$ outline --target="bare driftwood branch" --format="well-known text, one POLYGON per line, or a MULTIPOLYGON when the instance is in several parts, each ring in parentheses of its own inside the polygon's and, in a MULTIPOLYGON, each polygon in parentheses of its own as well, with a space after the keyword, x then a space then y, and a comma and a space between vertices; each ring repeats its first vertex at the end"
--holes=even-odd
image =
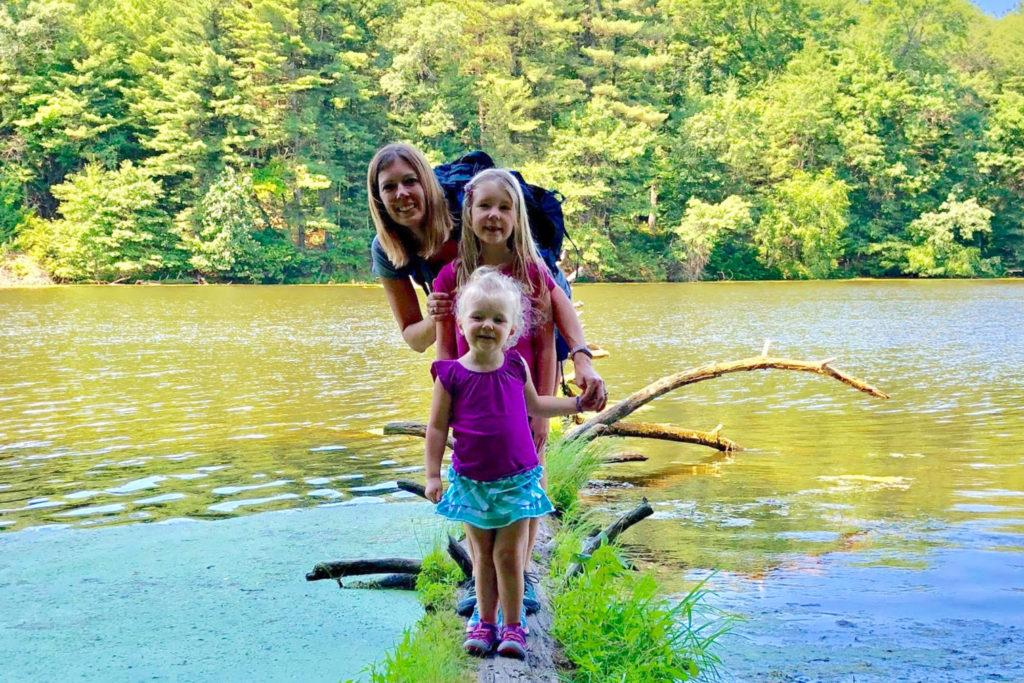
MULTIPOLYGON (((580 554, 589 557, 602 543, 611 543, 624 531, 640 521, 653 514, 653 509, 645 497, 641 504, 629 512, 622 515, 600 533, 591 537, 584 542, 580 554)), ((578 574, 582 571, 582 564, 574 562, 567 568, 565 578, 569 579, 578 574)))
MULTIPOLYGON (((650 438, 703 445, 727 452, 743 450, 740 445, 719 435, 720 426, 711 432, 704 432, 679 428, 673 426, 648 423, 632 423, 618 422, 610 425, 598 425, 595 429, 596 435, 603 436, 634 437, 650 438)), ((610 458, 604 462, 611 462, 610 458)))
MULTIPOLYGON (((421 423, 409 421, 396 421, 387 423, 383 429, 383 435, 404 435, 417 436, 425 438, 427 425, 421 423)), ((454 445, 454 439, 449 435, 446 445, 448 449, 453 449, 454 445)))
POLYGON ((611 425, 621 420, 645 404, 666 393, 683 386, 734 372, 771 369, 790 370, 810 372, 831 377, 858 390, 883 399, 889 398, 888 394, 855 377, 834 369, 829 364, 834 358, 821 361, 808 361, 758 355, 741 360, 709 364, 664 377, 650 384, 601 412, 567 433, 564 440, 569 441, 581 438, 592 439, 599 435, 597 428, 601 425, 611 425))
POLYGON ((420 560, 407 558, 382 558, 374 559, 346 560, 320 563, 315 566, 312 572, 307 573, 306 577, 307 581, 312 581, 326 579, 338 579, 349 576, 372 574, 399 573, 418 574, 421 569, 420 560))

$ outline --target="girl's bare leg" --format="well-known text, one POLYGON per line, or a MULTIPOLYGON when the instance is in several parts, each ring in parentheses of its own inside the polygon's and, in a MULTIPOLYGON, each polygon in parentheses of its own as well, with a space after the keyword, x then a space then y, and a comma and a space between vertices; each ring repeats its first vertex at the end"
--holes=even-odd
MULTIPOLYGON (((524 585, 523 569, 530 519, 523 519, 495 531, 493 543, 493 565, 496 572, 497 587, 505 624, 522 623, 522 605, 524 585)), ((480 595, 478 585, 478 600, 480 595)))
POLYGON ((496 535, 495 530, 478 528, 469 524, 465 524, 466 533, 474 567, 474 575, 479 613, 482 622, 496 624, 499 587, 496 576, 494 560, 496 535))

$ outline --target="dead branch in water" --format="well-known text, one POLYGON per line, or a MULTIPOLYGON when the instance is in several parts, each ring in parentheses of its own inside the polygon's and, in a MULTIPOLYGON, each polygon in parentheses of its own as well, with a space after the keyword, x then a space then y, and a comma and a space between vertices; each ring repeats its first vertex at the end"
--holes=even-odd
MULTIPOLYGON (((394 421, 386 424, 383 429, 383 435, 401 435, 418 436, 425 439, 427 425, 422 423, 407 421, 394 421)), ((446 447, 450 450, 454 448, 454 440, 450 434, 447 439, 446 447)))
MULTIPOLYGON (((600 425, 595 428, 598 436, 636 437, 649 438, 702 445, 722 451, 729 452, 743 450, 740 445, 719 435, 721 424, 710 432, 704 432, 679 428, 673 426, 648 423, 630 423, 618 422, 610 425, 600 425)), ((609 458, 606 462, 613 461, 609 458)))
MULTIPOLYGON (((602 531, 586 540, 583 544, 580 554, 588 557, 599 547, 604 543, 612 543, 619 535, 632 526, 653 514, 653 509, 645 497, 641 504, 629 512, 622 515, 602 531)), ((583 565, 578 562, 574 562, 566 570, 565 578, 570 579, 582 571, 583 565)))
POLYGON ((657 397, 680 387, 734 372, 773 369, 809 372, 830 377, 861 391, 883 399, 889 398, 888 394, 855 377, 837 370, 831 367, 832 358, 821 361, 809 361, 766 356, 769 344, 767 341, 761 355, 735 361, 712 363, 661 378, 594 416, 582 424, 566 433, 565 442, 581 438, 592 439, 600 435, 598 427, 614 424, 657 397))

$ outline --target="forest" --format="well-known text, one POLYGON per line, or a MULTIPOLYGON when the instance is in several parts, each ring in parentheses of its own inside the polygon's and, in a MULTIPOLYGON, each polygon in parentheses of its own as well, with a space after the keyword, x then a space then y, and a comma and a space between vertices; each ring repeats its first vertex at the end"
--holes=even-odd
POLYGON ((250 283, 370 280, 366 166, 375 149, 389 141, 410 141, 436 164, 480 148, 533 183, 559 191, 572 241, 564 265, 589 281, 1020 276, 1024 265, 1024 8, 994 20, 964 0, 4 0, 0 9, 0 267, 15 276, 37 270, 54 282, 208 281, 250 283))

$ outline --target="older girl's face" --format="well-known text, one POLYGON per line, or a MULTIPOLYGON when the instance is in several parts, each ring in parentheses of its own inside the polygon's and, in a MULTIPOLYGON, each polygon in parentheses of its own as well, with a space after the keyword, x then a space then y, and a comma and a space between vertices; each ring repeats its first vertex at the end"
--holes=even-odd
POLYGON ((516 218, 513 200, 502 184, 488 180, 477 184, 473 189, 471 200, 471 229, 482 244, 489 245, 504 246, 516 227, 516 218))
POLYGON ((378 191, 388 216, 397 224, 412 230, 421 230, 426 214, 426 196, 420 179, 414 168, 403 159, 397 159, 380 171, 377 178, 378 191))

